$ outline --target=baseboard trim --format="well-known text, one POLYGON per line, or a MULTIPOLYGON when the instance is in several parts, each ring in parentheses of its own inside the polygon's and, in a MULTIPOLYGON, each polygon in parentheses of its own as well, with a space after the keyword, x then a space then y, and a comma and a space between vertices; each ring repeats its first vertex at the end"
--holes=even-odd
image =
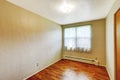
MULTIPOLYGON (((83 61, 79 59, 75 58, 72 58, 70 55, 70 58, 69 58, 65 56, 63 56, 63 59, 66 59, 76 61, 85 63, 92 64, 98 66, 107 67, 104 65, 100 64, 96 64, 96 62, 87 61, 83 60, 83 61)), ((90 59, 88 60, 92 60, 94 59, 90 59)))
POLYGON ((35 72, 31 74, 22 80, 26 80, 30 77, 34 75, 48 67, 54 64, 62 59, 62 58, 58 60, 53 63, 52 63, 38 71, 35 72))
MULTIPOLYGON (((42 69, 33 73, 22 80, 25 80, 34 75, 48 67, 57 62, 61 60, 62 59, 66 59, 75 61, 82 62, 79 60, 73 59, 62 57, 64 58, 62 58, 51 64, 50 64, 42 69)), ((106 67, 106 69, 109 75, 109 71, 105 65, 97 65, 99 66, 106 67)), ((93 63, 88 63, 88 64, 92 64, 93 63)), ((111 78, 110 78, 111 80, 113 79, 111 78)), ((88 62, 83 62, 86 63, 88 62)), ((93 64, 93 65, 94 65, 95 64, 93 64)))
POLYGON ((110 80, 113 80, 112 76, 108 67, 106 65, 106 69, 110 78, 110 80))
MULTIPOLYGON (((34 74, 37 74, 39 71, 37 71, 33 73, 29 76, 22 80, 27 80, 29 77, 33 76, 34 74)), ((41 70, 40 70, 41 71, 41 70)))

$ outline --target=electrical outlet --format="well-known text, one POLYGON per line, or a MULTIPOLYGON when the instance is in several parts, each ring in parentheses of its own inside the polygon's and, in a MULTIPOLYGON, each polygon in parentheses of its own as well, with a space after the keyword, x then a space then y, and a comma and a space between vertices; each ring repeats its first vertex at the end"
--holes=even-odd
POLYGON ((39 63, 36 63, 37 68, 39 65, 39 63))

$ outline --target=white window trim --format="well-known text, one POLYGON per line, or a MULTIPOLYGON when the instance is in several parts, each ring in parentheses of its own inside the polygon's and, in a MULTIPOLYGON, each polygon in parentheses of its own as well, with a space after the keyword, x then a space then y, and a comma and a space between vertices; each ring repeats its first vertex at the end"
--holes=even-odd
MULTIPOLYGON (((92 25, 91 24, 87 24, 87 25, 79 25, 79 26, 75 26, 73 27, 72 25, 71 27, 68 27, 67 26, 63 28, 63 49, 64 51, 75 51, 75 52, 83 52, 83 53, 87 53, 92 51, 92 25), (90 35, 91 35, 91 37, 90 38, 91 40, 90 41, 91 41, 90 43, 90 50, 86 51, 85 50, 81 50, 79 48, 76 47, 74 50, 70 49, 70 50, 67 50, 67 48, 65 48, 65 38, 64 38, 65 35, 64 34, 66 28, 77 28, 78 27, 90 26, 90 29, 91 29, 91 34, 90 35)), ((75 40, 76 40, 76 46, 77 46, 77 37, 75 37, 76 39, 75 40)), ((77 29, 76 30, 77 30, 77 29)), ((76 31, 77 32, 77 31, 76 31)), ((76 36, 77 36, 77 35, 76 36)))

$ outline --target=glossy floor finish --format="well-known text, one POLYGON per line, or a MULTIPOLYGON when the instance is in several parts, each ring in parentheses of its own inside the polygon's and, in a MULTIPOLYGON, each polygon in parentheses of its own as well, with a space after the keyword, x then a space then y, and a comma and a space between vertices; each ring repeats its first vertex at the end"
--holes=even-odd
POLYGON ((63 60, 61 60, 47 68, 43 70, 29 78, 26 80, 110 80, 107 72, 105 68, 103 67, 99 67, 94 65, 88 64, 83 63, 69 60, 61 59, 63 60))

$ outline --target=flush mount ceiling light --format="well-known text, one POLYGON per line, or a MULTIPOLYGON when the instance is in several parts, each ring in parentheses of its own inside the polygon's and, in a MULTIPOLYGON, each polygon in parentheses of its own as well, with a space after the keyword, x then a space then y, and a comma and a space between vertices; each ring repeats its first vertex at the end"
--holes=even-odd
POLYGON ((69 2, 69 4, 67 0, 63 0, 63 2, 58 6, 58 10, 63 13, 69 13, 74 9, 75 5, 73 5, 73 4, 69 2))

